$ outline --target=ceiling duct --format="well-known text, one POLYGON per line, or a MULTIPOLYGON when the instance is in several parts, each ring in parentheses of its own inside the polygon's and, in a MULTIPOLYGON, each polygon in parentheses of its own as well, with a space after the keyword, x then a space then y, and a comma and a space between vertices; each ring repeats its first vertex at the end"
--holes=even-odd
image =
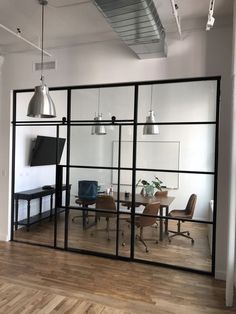
POLYGON ((94 0, 95 4, 105 17, 114 30, 114 31, 118 33, 121 38, 141 59, 148 58, 166 57, 165 32, 155 6, 153 0, 94 0))

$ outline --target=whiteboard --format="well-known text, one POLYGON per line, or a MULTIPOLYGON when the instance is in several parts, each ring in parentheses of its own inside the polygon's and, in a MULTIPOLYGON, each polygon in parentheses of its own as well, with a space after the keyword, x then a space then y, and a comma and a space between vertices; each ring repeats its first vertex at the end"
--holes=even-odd
MULTIPOLYGON (((180 146, 180 141, 137 141, 136 165, 136 169, 149 169, 172 170, 179 171, 180 146)), ((136 175, 137 181, 140 179, 144 179, 147 181, 152 181, 156 175, 162 182, 165 187, 176 189, 179 187, 179 173, 151 171, 137 170, 136 175)), ((120 166, 123 168, 132 168, 133 142, 131 141, 121 141, 120 166)), ((120 185, 132 185, 132 170, 121 170, 120 175, 120 185)), ((112 159, 113 167, 118 167, 118 155, 119 141, 113 141, 112 146, 112 159)), ((117 170, 112 171, 112 183, 117 185, 118 175, 117 170)))

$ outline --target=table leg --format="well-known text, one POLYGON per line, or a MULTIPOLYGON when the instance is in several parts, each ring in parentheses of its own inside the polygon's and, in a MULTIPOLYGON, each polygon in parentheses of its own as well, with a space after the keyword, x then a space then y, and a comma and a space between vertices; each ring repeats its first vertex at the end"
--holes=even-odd
POLYGON ((28 200, 27 203, 27 231, 29 231, 30 223, 30 200, 28 200))
MULTIPOLYGON (((163 220, 164 219, 160 218, 160 236, 159 234, 160 241, 163 241, 163 220)), ((163 216, 163 207, 161 207, 160 210, 160 216, 163 216)))
MULTIPOLYGON (((165 234, 168 234, 168 219, 165 219, 165 234)), ((168 216, 169 212, 169 206, 166 206, 166 216, 168 216)))
POLYGON ((16 201, 15 214, 16 215, 15 220, 15 230, 19 229, 18 228, 18 218, 19 204, 19 200, 17 197, 16 201))

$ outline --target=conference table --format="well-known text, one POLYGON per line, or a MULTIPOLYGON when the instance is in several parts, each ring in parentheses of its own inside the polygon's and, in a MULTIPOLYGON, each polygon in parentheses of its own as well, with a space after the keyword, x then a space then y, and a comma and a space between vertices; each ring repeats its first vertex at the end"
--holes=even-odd
MULTIPOLYGON (((135 207, 142 205, 145 206, 151 203, 156 202, 160 202, 160 216, 163 216, 163 211, 164 209, 165 211, 165 216, 168 216, 169 212, 169 207, 174 200, 176 198, 171 196, 159 197, 152 196, 152 197, 145 196, 141 194, 135 194, 135 207)), ((119 202, 126 205, 127 207, 131 207, 132 205, 132 195, 130 192, 128 197, 125 192, 120 192, 119 195, 119 202)), ((164 240, 163 239, 163 218, 159 218, 160 222, 160 241, 164 240)), ((165 234, 168 234, 168 219, 164 219, 165 225, 165 234)), ((118 201, 118 192, 114 192, 111 194, 116 202, 118 201)), ((143 213, 138 210, 135 210, 136 213, 140 214, 143 213)), ((119 210, 125 212, 123 211, 125 210, 121 209, 119 210)))
MULTIPOLYGON (((164 216, 168 216, 170 204, 174 201, 175 197, 169 196, 163 197, 148 197, 141 194, 135 194, 135 211, 138 215, 142 213, 142 208, 141 211, 137 208, 141 205, 145 206, 148 204, 155 202, 160 202, 160 215, 158 216, 163 216, 163 213, 165 209, 165 214, 164 216)), ((110 195, 114 198, 115 202, 117 202, 121 203, 130 208, 131 208, 132 204, 132 194, 127 195, 126 193, 122 192, 119 193, 119 199, 118 197, 118 193, 113 191, 110 195)), ((163 234, 168 234, 168 219, 163 218, 159 218, 160 222, 160 241, 164 240, 163 239, 163 234), (165 225, 165 232, 163 232, 163 221, 165 225)), ((88 224, 87 225, 86 220, 88 217, 88 213, 85 209, 83 212, 83 228, 86 229, 96 224, 96 217, 94 222, 92 224, 88 224)), ((90 201, 83 201, 77 198, 76 203, 79 204, 84 207, 87 207, 96 203, 96 200, 90 201)), ((130 213, 131 211, 132 210, 127 210, 123 208, 120 208, 120 213, 130 213)), ((97 196, 101 195, 103 194, 100 194, 97 196)))

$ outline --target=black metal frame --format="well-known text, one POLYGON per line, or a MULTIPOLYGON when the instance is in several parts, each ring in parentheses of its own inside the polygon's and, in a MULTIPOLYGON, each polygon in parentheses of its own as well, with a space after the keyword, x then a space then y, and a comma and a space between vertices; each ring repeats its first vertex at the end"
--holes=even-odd
MULTIPOLYGON (((12 190, 11 205, 11 240, 13 241, 54 248, 62 250, 62 248, 57 246, 57 214, 55 215, 54 226, 54 245, 35 244, 25 241, 21 241, 14 239, 14 201, 15 179, 15 155, 16 133, 16 127, 23 126, 55 126, 57 131, 57 137, 59 137, 59 126, 67 126, 67 156, 66 165, 63 166, 57 165, 56 178, 56 188, 55 208, 60 207, 65 208, 65 225, 64 250, 123 260, 161 266, 209 275, 215 275, 216 226, 217 204, 217 188, 218 166, 218 145, 219 123, 220 89, 221 76, 214 76, 210 77, 205 77, 177 79, 154 81, 137 82, 110 84, 104 84, 57 87, 50 88, 51 91, 67 91, 67 117, 61 120, 47 121, 37 120, 39 121, 16 121, 17 93, 33 92, 32 89, 13 90, 13 110, 12 123, 13 127, 12 134, 12 182, 11 186, 12 190), (213 222, 201 220, 190 220, 194 222, 213 225, 212 254, 212 267, 210 272, 194 269, 186 268, 186 267, 138 259, 134 255, 135 231, 135 226, 134 222, 135 216, 144 215, 135 213, 135 195, 136 171, 174 172, 178 173, 214 175, 214 207, 213 222), (138 98, 139 86, 154 84, 158 85, 170 83, 178 83, 193 82, 196 81, 217 81, 216 110, 216 120, 207 122, 171 122, 155 123, 159 125, 177 125, 212 124, 216 126, 215 131, 215 168, 213 172, 158 169, 150 169, 136 168, 137 131, 137 127, 147 123, 138 123, 138 98), (118 193, 120 188, 120 171, 124 170, 128 170, 132 171, 132 206, 130 215, 131 221, 130 257, 119 256, 119 232, 116 233, 116 255, 99 252, 95 252, 81 249, 68 248, 68 217, 70 209, 84 210, 84 207, 74 207, 69 205, 69 189, 66 190, 66 197, 65 206, 62 206, 61 190, 63 175, 63 168, 66 168, 66 185, 69 186, 70 178, 70 168, 77 168, 118 170, 118 193), (85 166, 81 165, 70 165, 70 139, 71 135, 70 131, 72 126, 90 126, 94 125, 94 120, 71 120, 71 94, 72 90, 109 87, 123 87, 126 86, 134 87, 134 102, 133 119, 111 121, 109 120, 103 120, 103 125, 116 125, 119 129, 118 166, 114 167, 85 166), (121 167, 120 161, 121 153, 121 142, 122 126, 133 126, 133 153, 132 168, 121 167)), ((117 230, 119 230, 119 218, 120 212, 118 199, 117 220, 117 230)), ((163 216, 157 217, 172 220, 177 220, 179 219, 163 216)), ((97 210, 85 208, 93 212, 97 210)))

